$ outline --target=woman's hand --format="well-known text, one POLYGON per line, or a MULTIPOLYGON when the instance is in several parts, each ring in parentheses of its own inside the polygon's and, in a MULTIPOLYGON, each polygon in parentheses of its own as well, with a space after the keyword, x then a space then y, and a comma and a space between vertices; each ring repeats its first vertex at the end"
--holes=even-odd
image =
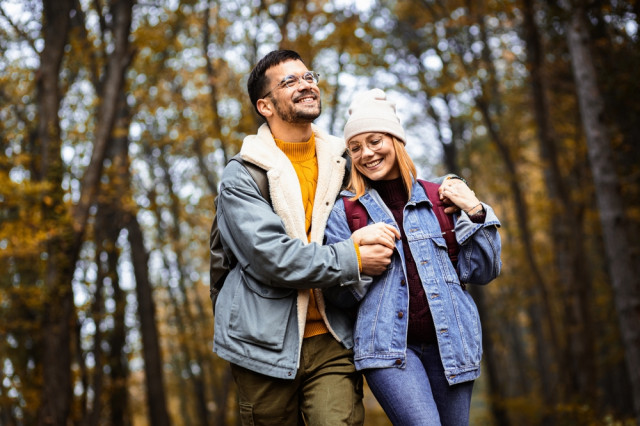
POLYGON ((352 235, 353 241, 360 246, 379 244, 389 248, 393 250, 395 247, 395 239, 400 239, 401 236, 398 230, 393 226, 383 223, 376 223, 356 230, 352 235))
POLYGON ((456 178, 447 178, 441 185, 438 191, 441 200, 446 203, 448 202, 455 205, 469 214, 472 215, 483 209, 482 206, 474 193, 463 180, 456 178))

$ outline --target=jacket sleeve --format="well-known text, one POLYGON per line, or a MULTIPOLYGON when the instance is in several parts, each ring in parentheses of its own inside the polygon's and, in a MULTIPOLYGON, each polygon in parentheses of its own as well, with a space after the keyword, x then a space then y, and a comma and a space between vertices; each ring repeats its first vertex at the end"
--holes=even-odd
POLYGON ((301 289, 306 288, 323 288, 335 285, 357 282, 359 278, 359 272, 356 252, 352 240, 348 240, 325 246, 315 243, 307 243, 287 235, 283 222, 270 205, 260 194, 257 185, 243 166, 237 162, 230 162, 225 169, 217 202, 217 219, 223 246, 233 253, 243 273, 251 275, 256 281, 269 286, 301 289))
MULTIPOLYGON (((366 294, 373 280, 368 276, 362 274, 357 282, 349 283, 343 283, 342 285, 324 289, 323 293, 326 300, 336 306, 343 308, 348 308, 357 306, 359 302, 366 294)), ((344 208, 344 203, 342 198, 338 198, 329 217, 325 231, 325 244, 333 244, 342 241, 347 240, 353 243, 351 239, 351 231, 349 227, 344 208)))
POLYGON ((500 274, 502 264, 501 259, 501 240, 498 230, 500 223, 492 208, 486 204, 482 203, 486 214, 484 223, 474 223, 465 212, 461 212, 455 226, 456 238, 461 247, 458 259, 458 275, 462 283, 487 284, 500 274))

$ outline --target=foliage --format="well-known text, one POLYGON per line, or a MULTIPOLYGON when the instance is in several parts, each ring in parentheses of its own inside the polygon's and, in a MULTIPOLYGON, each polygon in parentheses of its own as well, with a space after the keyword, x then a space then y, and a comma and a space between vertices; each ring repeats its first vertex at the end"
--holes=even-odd
MULTIPOLYGON (((118 51, 118 2, 73 2, 62 61, 57 76, 59 146, 47 145, 42 128, 46 29, 53 25, 44 18, 52 2, 0 0, 0 268, 0 352, 2 356, 0 424, 46 424, 41 413, 47 401, 47 337, 53 320, 69 332, 69 359, 55 368, 70 375, 68 421, 93 424, 151 424, 155 407, 164 405, 173 424, 232 424, 236 421, 234 391, 227 364, 211 353, 213 326, 208 292, 208 233, 222 167, 260 123, 246 94, 246 78, 256 60, 275 47, 300 51, 309 68, 320 72, 324 111, 317 123, 340 135, 351 96, 358 90, 377 86, 390 91, 410 136, 408 146, 426 177, 453 170, 468 179, 479 197, 493 205, 502 221, 504 274, 488 287, 473 290, 484 322, 485 368, 475 401, 473 418, 500 424, 601 424, 635 418, 621 332, 611 313, 616 309, 595 191, 566 37, 572 6, 522 0, 373 1, 364 6, 351 1, 191 0, 132 3, 126 51, 118 51), (157 341, 162 395, 151 392, 149 339, 157 341), (60 300, 71 289, 72 308, 65 318, 60 300), (122 67, 123 83, 113 86, 114 64, 122 67), (87 190, 90 174, 99 172, 94 193, 87 190), (106 134, 103 156, 95 159, 99 139, 106 134), (145 309, 144 280, 153 299, 145 309), (113 121, 105 120, 108 106, 114 107, 113 121), (61 280, 50 281, 57 266, 61 280), (536 63, 536 41, 543 52, 536 63), (71 261, 67 275, 60 265, 71 261), (86 220, 80 213, 87 202, 86 220)), ((625 1, 587 2, 591 52, 606 109, 603 120, 610 135, 631 236, 640 230, 640 169, 638 83, 638 3, 625 1)), ((368 406, 371 425, 381 416, 375 405, 368 406)), ((627 249, 638 260, 638 241, 632 241, 627 249)))

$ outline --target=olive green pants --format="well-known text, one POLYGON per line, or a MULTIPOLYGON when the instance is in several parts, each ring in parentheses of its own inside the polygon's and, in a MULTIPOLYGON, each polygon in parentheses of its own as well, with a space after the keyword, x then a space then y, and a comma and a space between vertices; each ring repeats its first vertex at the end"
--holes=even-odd
POLYGON ((347 350, 328 333, 304 339, 302 346, 299 370, 294 380, 279 379, 263 375, 232 364, 231 369, 237 388, 241 425, 246 426, 260 425, 295 426, 305 424, 311 426, 362 425, 364 421, 363 391, 362 376, 355 370, 352 350, 347 350))

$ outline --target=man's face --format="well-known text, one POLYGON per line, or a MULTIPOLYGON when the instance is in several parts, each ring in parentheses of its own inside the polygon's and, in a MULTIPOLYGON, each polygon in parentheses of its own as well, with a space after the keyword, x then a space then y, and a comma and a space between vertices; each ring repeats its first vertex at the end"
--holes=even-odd
POLYGON ((276 115, 284 122, 293 123, 311 123, 321 114, 321 107, 320 92, 317 84, 307 82, 302 76, 309 71, 305 65, 300 61, 294 61, 287 61, 268 69, 265 74, 268 77, 270 93, 264 98, 269 100, 273 103, 276 115), (297 83, 290 87, 280 83, 288 76, 292 76, 299 77, 297 83))

